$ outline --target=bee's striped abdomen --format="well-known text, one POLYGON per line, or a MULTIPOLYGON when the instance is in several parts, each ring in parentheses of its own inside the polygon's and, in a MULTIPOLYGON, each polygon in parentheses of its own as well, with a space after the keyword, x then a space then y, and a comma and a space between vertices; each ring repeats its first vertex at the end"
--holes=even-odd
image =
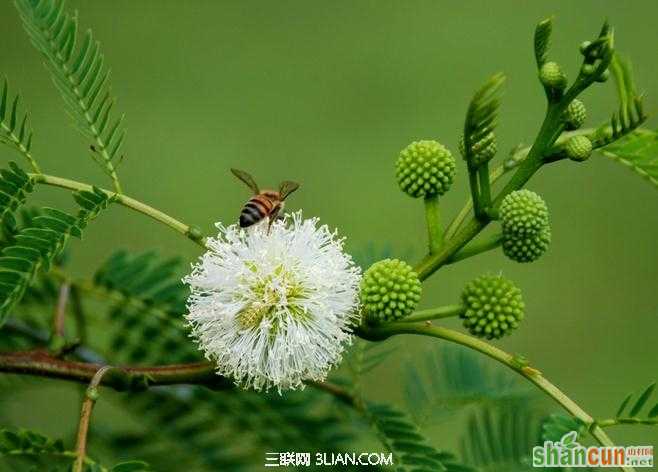
POLYGON ((262 195, 256 195, 249 200, 242 209, 239 220, 240 227, 248 227, 260 221, 266 217, 271 213, 273 206, 272 202, 266 197, 262 195))

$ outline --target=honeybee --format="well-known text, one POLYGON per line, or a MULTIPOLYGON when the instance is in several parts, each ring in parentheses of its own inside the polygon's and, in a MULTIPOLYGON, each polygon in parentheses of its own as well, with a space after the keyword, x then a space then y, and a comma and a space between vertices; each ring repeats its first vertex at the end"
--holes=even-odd
POLYGON ((254 192, 254 196, 248 200, 241 210, 239 221, 240 227, 245 228, 253 225, 261 221, 265 218, 269 218, 268 233, 272 224, 276 219, 284 207, 284 201, 288 196, 299 188, 299 184, 291 181, 283 181, 279 186, 279 190, 260 190, 252 176, 246 172, 232 168, 231 172, 254 192))

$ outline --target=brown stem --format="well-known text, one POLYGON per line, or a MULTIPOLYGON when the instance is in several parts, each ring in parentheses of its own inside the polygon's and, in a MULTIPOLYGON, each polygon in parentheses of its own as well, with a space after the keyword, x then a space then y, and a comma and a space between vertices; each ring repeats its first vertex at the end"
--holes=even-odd
MULTIPOLYGON (((165 365, 145 367, 118 366, 102 378, 101 384, 119 391, 144 389, 150 386, 181 384, 200 384, 215 389, 223 389, 230 388, 231 382, 215 374, 213 364, 206 362, 165 365)), ((61 379, 85 384, 91 381, 95 373, 104 365, 98 364, 65 360, 54 357, 44 350, 34 350, 5 353, 0 354, 0 372, 23 374, 61 379)))
POLYGON ((69 282, 63 282, 60 287, 56 308, 53 317, 53 336, 64 337, 65 331, 65 324, 66 312, 71 286, 69 282))
POLYGON ((90 382, 82 405, 80 418, 77 437, 76 456, 73 467, 73 472, 83 472, 86 454, 86 448, 89 425, 92 411, 98 396, 97 388, 101 382, 104 375, 114 367, 110 366, 103 366, 95 373, 90 382))

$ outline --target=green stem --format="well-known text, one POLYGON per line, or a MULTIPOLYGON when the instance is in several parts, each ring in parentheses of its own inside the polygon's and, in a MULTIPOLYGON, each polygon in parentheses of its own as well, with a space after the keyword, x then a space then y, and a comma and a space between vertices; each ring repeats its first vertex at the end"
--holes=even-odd
POLYGON ((4 122, 0 121, 0 127, 4 130, 6 135, 10 138, 10 141, 18 151, 20 153, 26 158, 29 164, 36 173, 41 173, 40 168, 34 159, 30 151, 23 144, 19 138, 15 134, 4 122))
MULTIPOLYGON (((462 345, 479 352, 501 363, 527 379, 562 406, 565 410, 588 426, 590 433, 602 446, 614 446, 613 442, 591 416, 557 387, 549 381, 537 370, 518 362, 514 356, 477 338, 443 327, 428 325, 424 323, 420 324, 400 322, 396 323, 389 323, 374 327, 361 327, 358 334, 363 338, 374 341, 380 341, 399 334, 409 334, 429 336, 450 341, 462 345)), ((632 471, 632 468, 621 468, 625 471, 632 471)))
POLYGON ((469 184, 471 195, 471 201, 476 217, 479 217, 482 213, 481 203, 479 191, 478 182, 477 170, 468 166, 469 178, 469 184))
POLYGON ((443 234, 440 217, 439 199, 438 195, 427 196, 424 200, 426 223, 427 225, 428 235, 429 253, 433 253, 439 250, 443 243, 443 234))
POLYGON ((446 264, 450 264, 472 257, 499 247, 502 243, 503 236, 500 232, 480 241, 475 241, 470 243, 452 256, 446 261, 446 264))
POLYGON ((649 418, 645 419, 635 418, 611 418, 613 419, 597 420, 596 422, 599 426, 603 428, 620 425, 641 425, 654 426, 658 425, 658 418, 649 418))
POLYGON ((478 169, 478 174, 480 189, 480 207, 483 212, 490 207, 491 203, 491 190, 488 163, 483 163, 478 169))
POLYGON ((426 321, 447 318, 460 315, 460 314, 464 313, 465 309, 463 305, 459 304, 455 304, 435 308, 417 311, 400 321, 403 322, 411 322, 426 321))
MULTIPOLYGON (((109 196, 114 197, 116 202, 124 206, 150 217, 155 220, 168 226, 186 237, 202 247, 206 247, 203 241, 203 236, 197 228, 187 225, 157 209, 128 196, 105 189, 100 189, 109 196)), ((92 191, 93 187, 91 185, 51 175, 37 173, 28 175, 37 183, 53 186, 75 191, 92 191)))
MULTIPOLYGON (((528 154, 509 181, 493 201, 493 206, 497 207, 507 194, 522 187, 543 164, 543 156, 551 147, 562 130, 561 117, 566 105, 563 101, 549 105, 544 121, 535 141, 528 154)), ((442 250, 425 258, 415 269, 421 280, 426 279, 443 265, 458 251, 477 235, 489 222, 488 214, 484 213, 478 218, 473 218, 468 222, 449 240, 444 245, 442 250)))
MULTIPOLYGON (((452 238, 473 208, 473 202, 470 198, 465 204, 460 211, 447 228, 445 234, 445 239, 449 239, 452 238)), ((491 184, 495 183, 498 179, 504 175, 507 171, 504 165, 500 165, 493 169, 490 174, 490 180, 491 184)))

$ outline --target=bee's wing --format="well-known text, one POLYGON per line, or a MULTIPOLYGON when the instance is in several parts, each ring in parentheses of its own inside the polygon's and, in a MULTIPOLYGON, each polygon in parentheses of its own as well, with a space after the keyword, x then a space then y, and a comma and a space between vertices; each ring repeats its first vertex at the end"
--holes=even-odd
POLYGON ((231 172, 240 180, 243 182, 256 194, 260 193, 260 189, 253 178, 249 173, 233 168, 230 168, 231 172))
POLYGON ((300 184, 290 181, 285 181, 281 183, 279 188, 280 198, 283 202, 288 196, 299 188, 300 184))

